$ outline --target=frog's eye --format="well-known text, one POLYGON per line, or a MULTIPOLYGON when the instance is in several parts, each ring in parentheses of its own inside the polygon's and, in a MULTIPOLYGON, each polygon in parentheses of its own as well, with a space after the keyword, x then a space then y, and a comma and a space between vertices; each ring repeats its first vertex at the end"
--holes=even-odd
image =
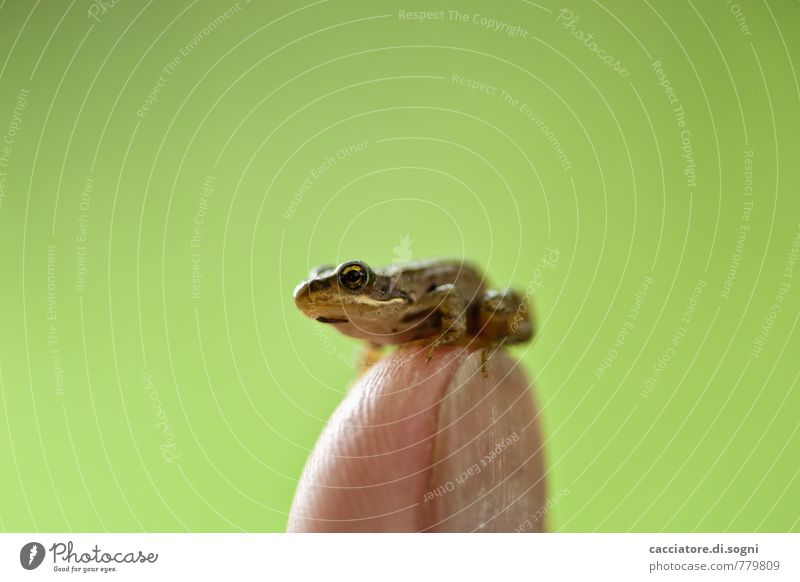
POLYGON ((358 290, 364 287, 369 282, 369 273, 368 269, 364 264, 356 262, 352 262, 342 265, 339 270, 338 277, 339 284, 343 287, 350 290, 358 290))

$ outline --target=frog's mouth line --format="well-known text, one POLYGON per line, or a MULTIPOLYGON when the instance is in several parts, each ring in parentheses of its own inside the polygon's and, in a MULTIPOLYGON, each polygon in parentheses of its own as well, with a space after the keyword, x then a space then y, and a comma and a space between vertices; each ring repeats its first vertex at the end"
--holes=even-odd
POLYGON ((345 318, 343 319, 337 318, 317 317, 316 320, 318 322, 332 324, 347 323, 350 321, 345 318))

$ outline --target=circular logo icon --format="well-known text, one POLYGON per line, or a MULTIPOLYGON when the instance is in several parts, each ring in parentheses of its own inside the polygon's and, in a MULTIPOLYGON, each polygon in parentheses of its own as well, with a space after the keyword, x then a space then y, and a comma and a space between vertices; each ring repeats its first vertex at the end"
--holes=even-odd
POLYGON ((45 549, 43 545, 37 542, 29 542, 23 546, 20 552, 20 562, 23 568, 27 570, 32 570, 38 567, 43 561, 45 557, 45 549))

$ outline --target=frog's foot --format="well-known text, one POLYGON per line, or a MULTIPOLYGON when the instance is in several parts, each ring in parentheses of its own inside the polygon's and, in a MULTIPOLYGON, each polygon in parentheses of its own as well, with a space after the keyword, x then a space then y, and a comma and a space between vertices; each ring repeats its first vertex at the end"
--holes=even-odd
POLYGON ((513 290, 507 290, 499 291, 491 290, 485 292, 477 303, 477 318, 472 324, 476 328, 470 332, 485 338, 491 342, 502 339, 508 344, 521 343, 530 340, 533 334, 533 322, 527 299, 513 290))
POLYGON ((439 347, 446 344, 441 342, 438 338, 429 345, 426 355, 426 363, 428 363, 432 360, 435 350, 439 347))
POLYGON ((488 372, 487 365, 488 359, 506 343, 506 338, 500 338, 502 339, 494 340, 481 349, 481 362, 480 367, 483 378, 488 378, 488 372))
POLYGON ((430 362, 436 349, 441 346, 453 344, 463 339, 467 332, 467 324, 466 303, 457 290, 452 284, 446 284, 438 287, 428 295, 431 300, 437 303, 437 311, 441 318, 441 334, 430 344, 426 358, 426 362, 430 362))
POLYGON ((371 342, 366 342, 362 349, 359 364, 359 376, 365 373, 379 360, 383 352, 382 345, 371 342))

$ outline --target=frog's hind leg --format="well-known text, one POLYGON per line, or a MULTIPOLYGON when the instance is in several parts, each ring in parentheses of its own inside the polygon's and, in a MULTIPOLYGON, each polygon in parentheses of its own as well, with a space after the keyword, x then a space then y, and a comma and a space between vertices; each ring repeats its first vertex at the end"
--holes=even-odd
POLYGON ((502 347, 506 342, 506 338, 501 338, 492 341, 484 345, 481 349, 481 359, 480 368, 483 378, 488 378, 488 373, 487 364, 489 357, 502 347))
POLYGON ((522 343, 530 340, 534 332, 533 320, 528 305, 529 299, 512 290, 504 290, 500 291, 490 290, 484 293, 477 303, 476 315, 470 323, 470 333, 480 337, 490 343, 501 341, 506 344, 522 343))
POLYGON ((533 336, 533 328, 526 298, 521 297, 518 293, 512 290, 496 291, 490 290, 483 293, 473 309, 473 317, 470 323, 470 333, 481 338, 486 344, 481 353, 481 371, 484 378, 489 377, 486 365, 489 356, 506 344, 522 343, 528 341, 533 336))

